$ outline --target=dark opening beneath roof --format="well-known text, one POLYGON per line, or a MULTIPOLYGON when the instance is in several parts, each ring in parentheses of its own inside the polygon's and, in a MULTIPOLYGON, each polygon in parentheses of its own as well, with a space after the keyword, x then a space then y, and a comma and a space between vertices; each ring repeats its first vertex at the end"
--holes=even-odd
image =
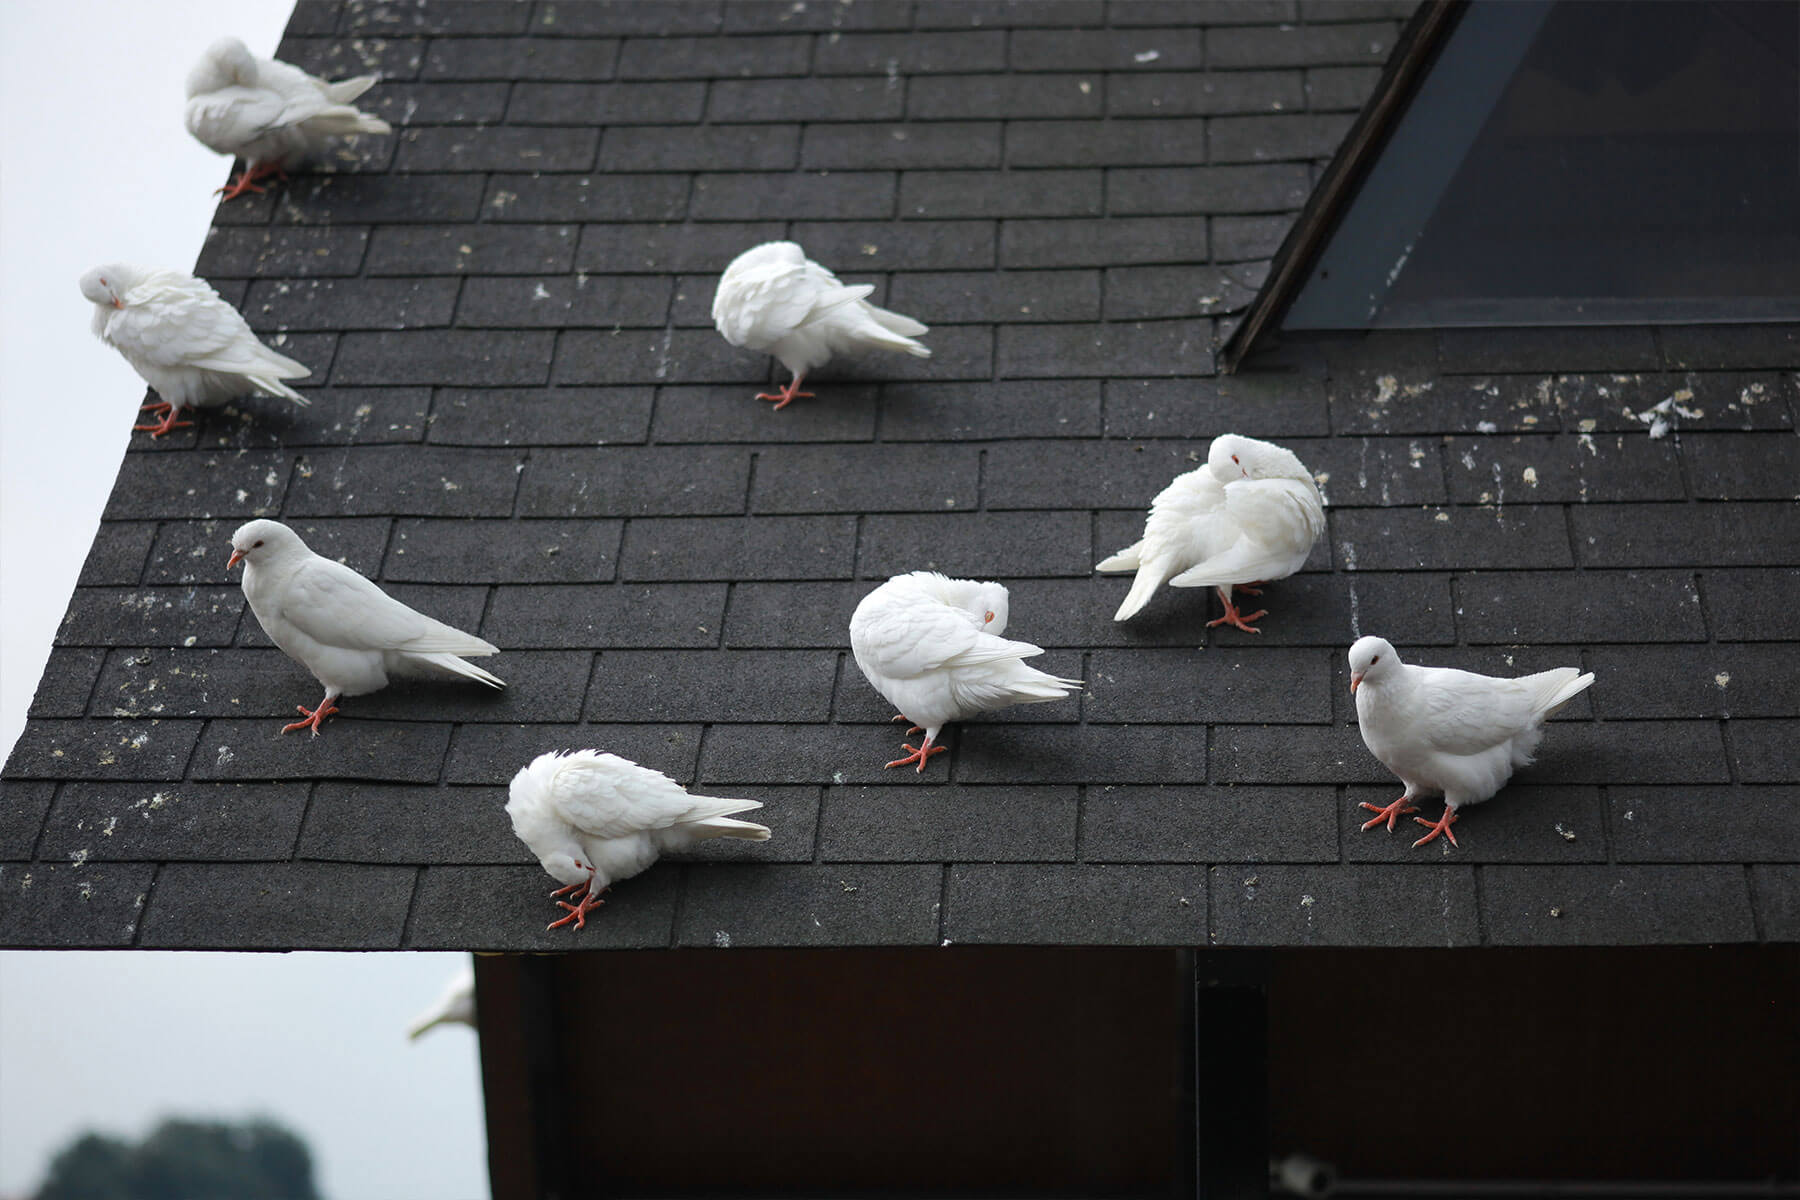
POLYGON ((1474 4, 1455 29, 1284 320, 1286 329, 1800 320, 1800 4, 1741 2, 1541 2, 1474 4))

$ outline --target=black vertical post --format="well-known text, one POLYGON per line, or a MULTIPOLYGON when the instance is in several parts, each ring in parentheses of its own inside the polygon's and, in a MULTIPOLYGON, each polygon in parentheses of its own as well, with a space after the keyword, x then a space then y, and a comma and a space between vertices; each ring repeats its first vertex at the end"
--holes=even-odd
POLYGON ((564 1083, 571 1071, 561 1052, 555 990, 561 957, 517 954, 476 957, 476 999, 489 1149, 490 1186, 495 1200, 585 1200, 603 1196, 601 1181, 588 1180, 578 1194, 573 1188, 568 1123, 570 1097, 564 1083))
POLYGON ((1268 1195, 1269 1130, 1268 1115, 1268 958, 1262 950, 1201 950, 1195 955, 1194 1020, 1197 1177, 1196 1195, 1203 1200, 1264 1200, 1268 1195))

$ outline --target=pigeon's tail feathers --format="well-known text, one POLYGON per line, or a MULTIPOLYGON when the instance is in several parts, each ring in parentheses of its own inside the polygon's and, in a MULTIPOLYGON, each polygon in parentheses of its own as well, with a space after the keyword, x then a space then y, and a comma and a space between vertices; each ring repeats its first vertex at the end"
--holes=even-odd
POLYGON ((333 105, 306 119, 305 128, 309 134, 321 136, 353 136, 359 134, 388 134, 393 129, 385 120, 370 115, 348 105, 333 105))
POLYGON ((349 104, 366 92, 378 82, 379 76, 371 74, 323 84, 322 90, 327 99, 336 104, 349 104))
POLYGON ((1170 565, 1165 561, 1153 560, 1140 565, 1129 589, 1114 616, 1115 622, 1122 622, 1137 614, 1149 601, 1171 572, 1170 565))
MULTIPOLYGON (((928 327, 914 319, 870 304, 867 311, 874 320, 892 333, 906 337, 914 337, 928 333, 928 327)), ((921 346, 914 353, 922 351, 925 356, 929 356, 929 350, 921 346)))
MULTIPOLYGON (((251 382, 261 393, 287 399, 301 406, 307 406, 311 404, 307 398, 282 382, 282 377, 272 374, 246 374, 245 378, 251 382)), ((302 368, 301 375, 311 373, 302 368)))
POLYGON ((770 829, 760 824, 724 817, 714 817, 692 823, 689 827, 694 836, 701 839, 725 837, 756 841, 768 840, 771 836, 770 829))
POLYGON ((1566 667, 1540 673, 1529 678, 1538 685, 1539 705, 1538 710, 1542 719, 1547 719, 1594 683, 1596 677, 1591 673, 1581 673, 1577 668, 1566 667))
POLYGON ((407 1032, 410 1040, 416 1040, 431 1029, 441 1024, 449 1023, 452 1018, 441 1012, 435 1012, 421 1017, 413 1022, 408 1028, 407 1032))
POLYGON ((966 712, 978 712, 1020 704, 1048 702, 1066 698, 1068 692, 1083 687, 1083 681, 1057 677, 1015 661, 1005 670, 959 677, 953 683, 953 694, 958 705, 966 712))
POLYGON ((1115 573, 1137 570, 1141 564, 1141 550, 1143 543, 1141 541, 1119 551, 1097 564, 1095 570, 1102 573, 1115 573))
POLYGON ((498 689, 505 689, 504 681, 482 668, 468 662, 454 654, 446 652, 422 653, 408 651, 408 657, 417 662, 456 675, 476 680, 498 689))

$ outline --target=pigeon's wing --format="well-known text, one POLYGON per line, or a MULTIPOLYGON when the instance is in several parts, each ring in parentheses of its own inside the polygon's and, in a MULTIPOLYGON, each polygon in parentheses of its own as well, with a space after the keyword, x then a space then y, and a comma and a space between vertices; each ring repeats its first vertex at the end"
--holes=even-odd
POLYGON ((1302 489, 1306 486, 1290 479, 1237 480, 1224 486, 1224 507, 1214 513, 1212 535, 1232 538, 1227 548, 1203 560, 1170 581, 1172 587, 1222 586, 1282 578, 1294 571, 1296 554, 1303 558, 1324 527, 1322 508, 1309 501, 1302 489))
POLYGON ((280 616, 303 634, 322 644, 346 649, 416 653, 497 654, 496 646, 427 616, 389 596, 376 585, 348 567, 316 555, 294 573, 283 596, 280 616))
POLYGON ((1420 673, 1410 694, 1417 708, 1405 714, 1411 732, 1432 749, 1445 754, 1466 756, 1480 753, 1508 741, 1535 724, 1536 692, 1520 680, 1496 678, 1449 668, 1409 667, 1407 671, 1420 673))
POLYGON ((186 367, 238 374, 275 374, 279 377, 300 377, 310 372, 304 366, 263 346, 240 314, 200 279, 157 279, 153 303, 132 303, 108 324, 108 339, 132 359, 160 368, 186 367))
POLYGON ((583 751, 569 756, 559 768, 550 786, 551 803, 569 823, 591 837, 615 838, 759 807, 755 802, 690 795, 683 787, 659 772, 613 755, 583 751))
POLYGON ((233 153, 267 135, 309 119, 331 105, 331 100, 315 87, 283 88, 233 86, 197 96, 188 102, 185 117, 188 131, 206 146, 233 153))
POLYGON ((735 269, 733 278, 724 279, 716 295, 713 314, 717 330, 734 345, 763 349, 784 337, 816 311, 859 300, 873 292, 871 284, 845 288, 830 271, 809 259, 799 263, 773 262, 735 269))
POLYGON ((887 605, 866 614, 860 631, 878 670, 892 679, 913 679, 937 670, 972 667, 1008 659, 1021 659, 1043 653, 1038 646, 994 636, 976 628, 967 616, 937 601, 924 599, 887 605))

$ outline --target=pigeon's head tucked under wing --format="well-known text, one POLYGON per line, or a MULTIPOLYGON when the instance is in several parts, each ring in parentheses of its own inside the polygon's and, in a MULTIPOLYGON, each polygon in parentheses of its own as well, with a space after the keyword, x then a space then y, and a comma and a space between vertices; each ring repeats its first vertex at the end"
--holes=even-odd
POLYGON ((999 636, 1003 634, 1008 621, 1009 609, 1009 592, 1004 586, 996 582, 979 582, 976 587, 967 609, 980 620, 982 629, 989 634, 999 636))
POLYGON ((1351 671, 1350 687, 1353 694, 1363 682, 1378 683, 1399 670, 1402 664, 1392 645, 1383 638, 1372 636, 1364 636, 1354 643, 1349 652, 1348 658, 1351 671))
POLYGON ((232 538, 232 553, 228 562, 228 569, 243 561, 256 566, 261 566, 297 555, 310 553, 303 540, 292 530, 278 521, 259 519, 241 525, 232 538))
POLYGON ((912 580, 941 603, 968 615, 976 628, 999 637, 1006 627, 1009 613, 1009 594, 1004 585, 994 582, 950 578, 934 571, 915 571, 904 577, 912 580))
POLYGON ((592 866, 586 862, 574 828, 556 810, 552 801, 554 781, 567 756, 550 751, 519 770, 511 780, 506 808, 516 836, 531 850, 547 873, 564 885, 588 884, 594 873, 592 866))
POLYGON ((123 308, 125 296, 144 273, 138 268, 127 264, 115 263, 94 268, 81 277, 80 286, 83 295, 91 302, 102 307, 123 308))
POLYGON ((1224 434, 1214 439, 1209 449, 1208 466, 1214 476, 1225 484, 1241 478, 1255 479, 1293 479, 1310 481, 1313 477, 1294 453, 1275 444, 1234 434, 1224 434))
POLYGON ((211 44, 190 71, 185 84, 187 98, 217 91, 234 86, 251 86, 256 82, 257 72, 255 60, 245 44, 239 38, 227 36, 211 44))

